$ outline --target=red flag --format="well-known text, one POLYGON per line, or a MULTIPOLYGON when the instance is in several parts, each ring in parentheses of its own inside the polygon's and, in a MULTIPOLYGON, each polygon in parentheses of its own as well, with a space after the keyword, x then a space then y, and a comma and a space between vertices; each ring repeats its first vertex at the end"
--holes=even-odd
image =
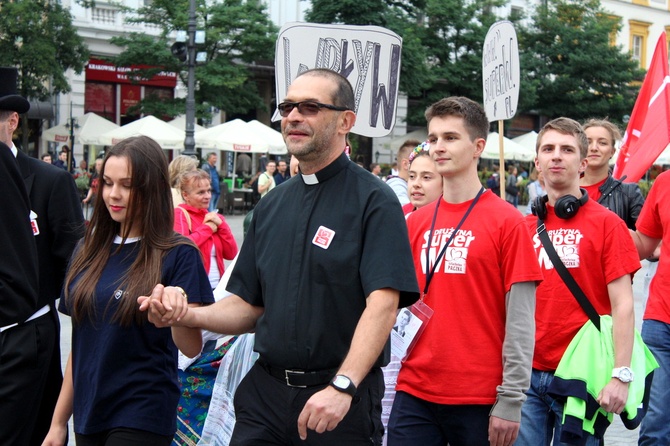
POLYGON ((666 36, 665 31, 658 40, 652 59, 650 67, 646 75, 631 115, 629 123, 622 141, 622 146, 616 162, 613 175, 616 179, 626 175, 626 182, 637 182, 651 166, 661 153, 670 143, 670 77, 668 73, 668 56, 666 48, 666 36))

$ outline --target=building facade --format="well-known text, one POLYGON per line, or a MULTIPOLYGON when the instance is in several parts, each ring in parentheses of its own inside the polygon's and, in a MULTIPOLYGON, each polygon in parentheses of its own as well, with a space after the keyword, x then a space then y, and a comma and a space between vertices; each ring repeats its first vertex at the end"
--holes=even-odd
MULTIPOLYGON (((177 79, 176 73, 162 73, 156 78, 136 85, 129 82, 126 75, 127 67, 115 67, 101 59, 116 55, 120 52, 120 48, 108 43, 112 37, 134 32, 157 34, 158 29, 141 25, 126 24, 126 14, 116 6, 117 2, 97 0, 92 8, 84 8, 72 0, 62 0, 62 4, 69 8, 74 18, 73 23, 88 46, 92 58, 82 74, 68 73, 72 90, 53 99, 53 120, 43 120, 42 129, 65 123, 73 117, 81 116, 87 112, 95 112, 121 125, 138 118, 127 114, 129 108, 147 95, 152 94, 168 97, 184 97, 187 89, 177 79)), ((602 7, 612 15, 621 18, 622 28, 613 39, 625 51, 629 51, 645 70, 649 65, 658 36, 664 31, 670 31, 670 0, 601 0, 602 7)), ((406 133, 407 98, 400 94, 395 128, 388 137, 374 139, 372 146, 373 161, 381 163, 392 163, 397 147, 391 147, 390 141, 406 133)), ((284 23, 304 20, 304 14, 310 5, 308 1, 294 0, 265 0, 270 18, 280 28, 284 23)), ((499 14, 505 16, 514 11, 528 16, 534 7, 544 0, 510 0, 506 6, 500 9, 499 14)), ((135 8, 143 6, 152 0, 123 0, 124 7, 135 8)), ((56 144, 40 141, 38 153, 57 149, 56 144)), ((83 154, 83 147, 75 143, 74 154, 79 157, 83 154)), ((215 116, 212 125, 226 119, 221 116, 215 116)), ((269 91, 264 94, 269 104, 273 95, 269 91)), ((269 83, 267 89, 274 88, 269 83)))

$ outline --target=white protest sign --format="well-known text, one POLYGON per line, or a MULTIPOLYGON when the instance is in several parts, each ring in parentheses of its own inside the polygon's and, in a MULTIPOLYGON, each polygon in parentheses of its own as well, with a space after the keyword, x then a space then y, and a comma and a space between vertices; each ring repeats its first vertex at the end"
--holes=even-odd
MULTIPOLYGON (((292 81, 302 72, 312 68, 326 68, 338 72, 349 80, 354 90, 357 120, 351 132, 370 137, 380 137, 390 134, 395 121, 400 69, 402 40, 400 36, 382 27, 301 23, 287 23, 280 31, 276 46, 275 71, 277 103, 283 102, 292 81)), ((276 110, 272 120, 280 119, 276 110)))
POLYGON ((483 91, 483 101, 489 122, 510 119, 516 114, 520 85, 520 68, 517 36, 513 24, 508 21, 500 21, 493 24, 490 28, 484 42, 482 63, 483 91))

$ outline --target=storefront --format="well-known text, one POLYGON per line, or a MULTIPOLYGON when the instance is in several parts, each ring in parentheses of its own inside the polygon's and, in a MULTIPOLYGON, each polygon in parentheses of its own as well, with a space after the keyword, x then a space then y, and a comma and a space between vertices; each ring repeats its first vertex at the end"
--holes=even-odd
POLYGON ((144 79, 132 75, 138 69, 149 67, 143 66, 118 67, 109 62, 98 59, 91 58, 86 67, 85 98, 84 113, 92 112, 120 125, 123 125, 136 120, 141 116, 133 112, 133 108, 144 98, 152 96, 165 99, 172 99, 177 82, 177 73, 162 71, 150 79, 144 79))

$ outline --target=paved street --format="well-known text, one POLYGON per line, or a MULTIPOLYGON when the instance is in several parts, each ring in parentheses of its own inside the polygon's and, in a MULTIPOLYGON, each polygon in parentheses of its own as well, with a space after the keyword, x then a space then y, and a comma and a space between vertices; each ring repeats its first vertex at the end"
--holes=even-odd
MULTIPOLYGON (((612 426, 608 429, 605 437, 607 446, 631 446, 637 444, 638 430, 632 431, 627 430, 620 421, 619 417, 615 417, 615 421, 612 426)), ((636 325, 639 330, 641 327, 641 319, 644 308, 643 292, 644 278, 648 263, 644 261, 641 269, 636 275, 634 281, 635 307, 636 325)), ((62 329, 61 340, 63 369, 64 369, 70 349, 71 333, 71 326, 69 318, 61 315, 62 329)), ((243 239, 243 230, 242 226, 244 215, 237 215, 233 216, 227 215, 226 219, 240 247, 243 239)), ((71 432, 69 445, 74 445, 74 436, 71 432)), ((72 429, 72 423, 70 423, 70 429, 72 429)), ((525 208, 525 206, 520 206, 520 208, 525 208)))

